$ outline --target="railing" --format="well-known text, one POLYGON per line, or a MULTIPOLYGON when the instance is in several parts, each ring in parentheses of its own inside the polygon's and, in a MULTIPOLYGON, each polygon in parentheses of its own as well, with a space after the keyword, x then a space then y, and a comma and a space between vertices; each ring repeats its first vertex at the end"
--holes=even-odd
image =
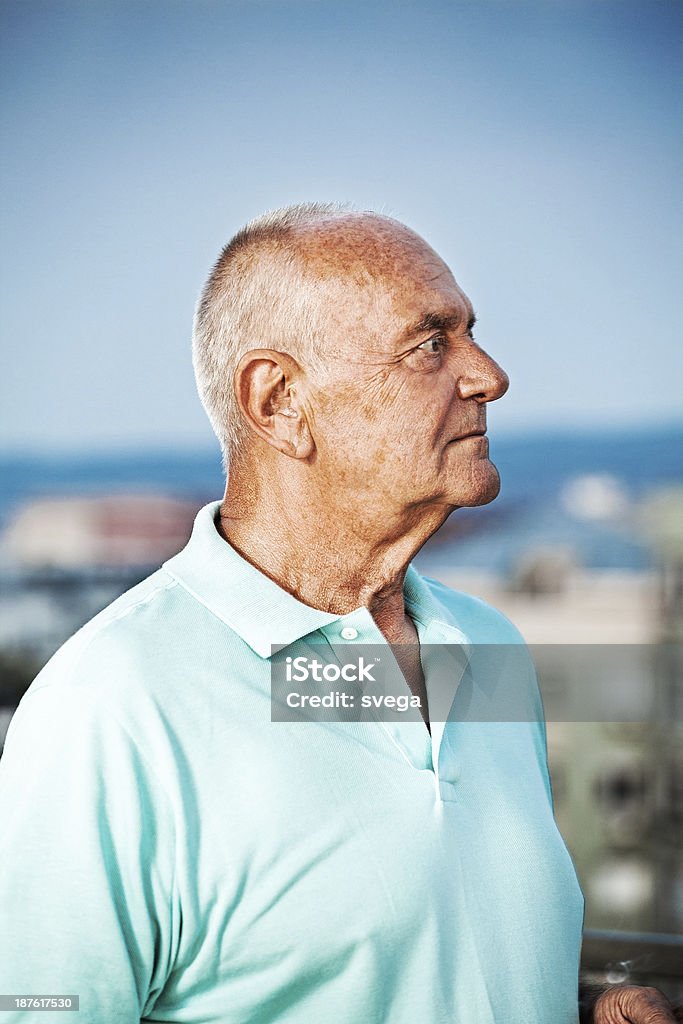
POLYGON ((628 983, 653 985, 661 989, 674 1002, 683 1002, 683 936, 657 933, 639 933, 586 929, 584 933, 581 960, 582 972, 592 979, 612 983, 628 983))

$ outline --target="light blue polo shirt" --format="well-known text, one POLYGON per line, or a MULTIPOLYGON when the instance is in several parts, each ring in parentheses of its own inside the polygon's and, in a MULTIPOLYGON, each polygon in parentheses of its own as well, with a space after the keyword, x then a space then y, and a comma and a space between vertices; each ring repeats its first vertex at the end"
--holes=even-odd
MULTIPOLYGON (((121 597, 69 640, 34 681, 13 718, 0 768, 0 993, 79 995, 78 1024, 150 1021, 205 1024, 575 1024, 583 901, 571 862, 553 819, 542 722, 434 722, 432 737, 422 721, 271 722, 270 661, 272 645, 386 643, 365 607, 340 617, 303 605, 239 556, 215 530, 218 501, 199 511, 189 545, 145 581, 121 597)), ((422 644, 520 644, 519 634, 503 616, 483 602, 424 579, 411 566, 405 579, 405 600, 422 644)), ((67 1013, 3 1013, 3 1020, 67 1021, 67 1013)), ((514 686, 528 687, 531 701, 541 711, 531 664, 514 686)), ((434 683, 425 665, 427 693, 434 683)))

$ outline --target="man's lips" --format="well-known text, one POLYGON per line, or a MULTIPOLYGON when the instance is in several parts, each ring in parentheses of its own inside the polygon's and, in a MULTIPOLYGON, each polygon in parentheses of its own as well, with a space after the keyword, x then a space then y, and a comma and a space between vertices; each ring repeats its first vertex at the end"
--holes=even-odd
POLYGON ((452 439, 450 443, 473 437, 478 437, 485 436, 486 432, 486 428, 480 428, 466 433, 452 439))

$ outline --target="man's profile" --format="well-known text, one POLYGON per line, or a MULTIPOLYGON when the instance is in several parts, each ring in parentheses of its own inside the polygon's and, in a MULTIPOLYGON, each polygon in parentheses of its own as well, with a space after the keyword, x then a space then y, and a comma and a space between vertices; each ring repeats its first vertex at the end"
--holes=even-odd
MULTIPOLYGON (((540 713, 531 721, 462 723, 433 716, 435 681, 423 652, 429 645, 524 645, 515 627, 491 606, 420 576, 410 561, 455 509, 491 502, 500 488, 486 438, 486 407, 509 387, 505 373, 473 338, 474 309, 445 264, 418 235, 389 217, 309 203, 263 216, 238 232, 219 257, 196 308, 193 354, 199 392, 225 456, 226 495, 199 511, 188 546, 81 629, 61 648, 30 687, 11 724, 0 772, 0 900, 7 923, 0 973, 2 991, 79 993, 81 1023, 155 1021, 232 1024, 574 1024, 578 1018, 577 987, 583 901, 571 861, 554 822, 539 699, 531 661, 515 682, 540 713), (423 712, 418 721, 271 722, 270 660, 275 649, 293 657, 302 642, 322 650, 341 645, 402 645, 401 673, 423 712)), ((655 1005, 655 1016, 596 1016, 601 1021, 673 1020, 650 990, 626 990, 629 999, 655 1005)))

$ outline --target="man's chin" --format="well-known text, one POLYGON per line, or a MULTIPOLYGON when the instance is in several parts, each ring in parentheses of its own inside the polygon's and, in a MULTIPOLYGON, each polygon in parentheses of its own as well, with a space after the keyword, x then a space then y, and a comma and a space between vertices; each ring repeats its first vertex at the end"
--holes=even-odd
POLYGON ((495 500, 501 489, 500 477, 496 467, 490 462, 486 471, 478 471, 473 477, 468 488, 462 490, 456 503, 458 507, 476 507, 488 504, 495 500))

